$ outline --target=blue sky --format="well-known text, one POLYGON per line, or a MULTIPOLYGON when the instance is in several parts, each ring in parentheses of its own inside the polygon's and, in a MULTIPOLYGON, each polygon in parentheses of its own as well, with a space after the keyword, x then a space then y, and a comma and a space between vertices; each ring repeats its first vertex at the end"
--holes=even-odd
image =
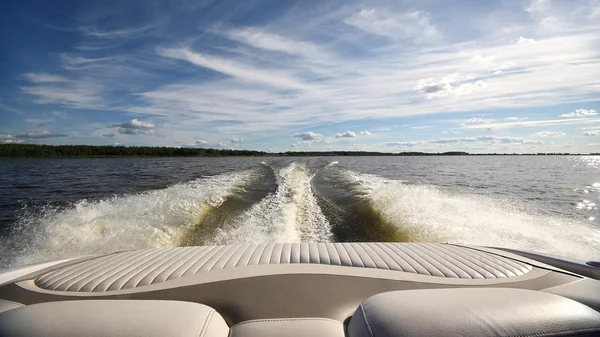
POLYGON ((462 150, 473 152, 600 152, 600 4, 597 0, 403 1, 304 0, 300 1, 253 0, 93 1, 7 1, 0 4, 0 143, 154 145, 252 149, 278 151, 307 150, 447 151, 462 150))

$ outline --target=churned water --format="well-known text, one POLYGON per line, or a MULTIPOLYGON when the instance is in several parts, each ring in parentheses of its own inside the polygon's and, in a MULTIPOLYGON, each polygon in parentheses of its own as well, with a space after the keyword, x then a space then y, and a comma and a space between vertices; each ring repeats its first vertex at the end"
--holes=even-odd
POLYGON ((374 157, 131 159, 64 159, 0 160, 0 266, 5 267, 65 257, 153 247, 278 242, 393 241, 446 242, 505 247, 543 252, 585 259, 600 259, 600 157, 588 156, 458 156, 454 157, 374 157))

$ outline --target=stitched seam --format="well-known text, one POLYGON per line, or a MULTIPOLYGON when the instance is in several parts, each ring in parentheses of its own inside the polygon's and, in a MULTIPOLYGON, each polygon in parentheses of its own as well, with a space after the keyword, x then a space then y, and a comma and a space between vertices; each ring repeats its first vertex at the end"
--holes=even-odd
MULTIPOLYGON (((208 272, 217 261, 221 257, 216 254, 220 254, 222 255, 224 250, 226 252, 228 248, 227 247, 229 246, 215 246, 216 249, 212 252, 212 254, 203 261, 202 262, 196 269, 193 273, 190 274, 194 275, 203 272, 208 272), (209 270, 201 270, 207 266, 208 262, 212 260, 214 258, 215 260, 212 265, 207 269, 209 270)), ((195 263, 195 264, 201 261, 205 256, 203 256, 199 261, 195 263)))
POLYGON ((260 262, 262 255, 264 252, 267 246, 267 244, 262 244, 256 246, 254 251, 250 257, 246 265, 246 266, 255 265, 260 265, 260 262), (255 255, 258 250, 262 245, 262 249, 260 252, 257 256, 257 260, 255 264, 251 264, 252 259, 255 255))
MULTIPOLYGON (((205 271, 209 272, 223 261, 225 261, 224 262, 220 268, 219 266, 217 270, 223 270, 222 266, 224 266, 231 257, 237 250, 238 249, 236 245, 232 245, 224 251, 221 255, 217 257, 212 265, 205 271)), ((223 246, 226 247, 228 246, 223 246)))
MULTIPOLYGON (((498 253, 494 252, 490 252, 476 247, 460 245, 461 244, 448 244, 454 246, 468 249, 479 252, 483 252, 492 255, 500 257, 506 259, 507 263, 510 262, 515 264, 519 266, 519 268, 524 268, 528 271, 533 270, 533 265, 515 258, 502 255, 498 253)), ((548 268, 544 268, 536 265, 536 267, 548 270, 548 268)), ((516 254, 509 252, 505 252, 512 254, 516 255, 516 254)), ((524 260, 529 258, 523 257, 524 260)), ((549 270, 556 271, 555 269, 551 269, 549 270)), ((533 260, 532 258, 528 260, 533 260)), ((572 275, 572 273, 569 274, 572 275)))
MULTIPOLYGON (((350 263, 349 266, 354 266, 354 264, 350 255, 344 244, 345 243, 341 243, 340 242, 339 247, 343 248, 344 252, 345 252, 347 257, 348 257, 349 263, 350 263)), ((340 266, 344 266, 343 259, 342 261, 341 253, 340 255, 338 251, 338 253, 340 257, 340 266)))
POLYGON ((231 329, 246 324, 258 323, 273 322, 277 322, 298 321, 325 321, 329 322, 336 323, 343 325, 343 323, 339 322, 340 321, 324 318, 283 318, 279 319, 260 319, 241 322, 231 327, 231 329))
POLYGON ((213 246, 213 247, 201 256, 191 265, 182 273, 182 276, 186 274, 191 275, 195 275, 201 272, 200 270, 206 265, 206 263, 218 253, 222 250, 223 246, 213 246), (193 267, 196 269, 192 272, 188 273, 192 268, 193 267))
POLYGON ((478 278, 475 276, 479 275, 483 279, 496 278, 494 274, 463 257, 451 251, 445 250, 440 248, 436 245, 429 245, 427 248, 429 251, 436 252, 441 255, 445 255, 445 259, 449 261, 454 265, 458 267, 462 270, 473 279, 478 278), (492 275, 492 277, 487 277, 484 273, 492 275))
POLYGON ((145 267, 141 270, 136 272, 135 268, 112 282, 111 286, 107 288, 107 290, 116 285, 117 283, 117 290, 127 289, 123 287, 129 282, 138 277, 140 277, 133 287, 127 287, 130 288, 137 288, 143 280, 154 274, 154 276, 148 284, 152 284, 158 275, 171 266, 173 262, 185 255, 185 249, 173 249, 173 251, 165 253, 163 257, 153 262, 145 267))
POLYGON ((366 313, 362 304, 360 304, 361 313, 362 313, 365 323, 366 326, 369 333, 371 337, 374 337, 374 334, 369 323, 366 313))
POLYGON ((336 245, 335 243, 325 243, 328 253, 330 256, 330 265, 337 265, 341 266, 342 265, 341 260, 341 258, 337 250, 336 245), (339 264, 336 263, 336 264, 333 263, 334 259, 331 257, 333 256, 332 252, 335 252, 335 256, 337 256, 337 260, 339 261, 339 264))
MULTIPOLYGON (((76 292, 81 292, 83 288, 90 286, 94 287, 88 292, 93 292, 104 282, 109 282, 112 284, 115 280, 119 278, 119 274, 133 266, 138 266, 141 264, 142 266, 147 262, 158 256, 162 253, 162 249, 158 249, 156 250, 151 250, 142 256, 134 260, 125 261, 119 265, 115 266, 108 270, 102 271, 98 271, 92 279, 90 279, 76 290, 76 292)), ((77 283, 75 283, 66 290, 69 291, 74 291, 69 289, 77 283)), ((101 292, 106 290, 100 290, 101 292)))
POLYGON ((244 255, 253 245, 251 244, 247 246, 239 257, 235 264, 234 263, 233 268, 238 267, 238 265, 244 255))
POLYGON ((382 269, 393 270, 378 251, 376 251, 376 245, 367 243, 360 243, 360 245, 365 252, 369 255, 375 264, 376 268, 378 269, 382 269), (375 261, 375 258, 379 259, 377 260, 379 261, 375 261))
POLYGON ((50 290, 63 290, 65 291, 74 284, 88 278, 93 275, 94 275, 100 270, 113 267, 115 263, 118 265, 124 261, 136 258, 145 254, 147 251, 140 251, 132 253, 130 252, 114 255, 99 262, 100 259, 93 261, 96 263, 87 263, 87 261, 78 264, 79 268, 62 275, 57 275, 58 277, 53 280, 43 288, 50 290))
POLYGON ((358 248, 366 255, 365 261, 367 261, 366 258, 368 258, 371 262, 374 267, 369 267, 366 263, 362 263, 364 264, 366 268, 382 269, 384 268, 379 268, 377 264, 374 260, 372 256, 366 251, 362 244, 363 243, 357 243, 354 248, 358 255, 360 256, 358 248))
POLYGON ((435 267, 428 263, 418 254, 410 249, 407 251, 403 250, 401 245, 390 243, 381 243, 392 252, 400 259, 405 262, 413 269, 416 274, 433 276, 440 277, 433 274, 429 267, 432 267, 438 271, 443 277, 445 274, 435 267), (426 266, 427 263, 430 266, 426 266))
POLYGON ((442 277, 450 277, 445 273, 437 266, 432 263, 436 261, 428 261, 431 257, 425 254, 426 257, 423 257, 421 252, 414 246, 410 244, 404 244, 400 245, 391 246, 402 252, 408 256, 416 262, 420 267, 428 272, 431 276, 442 277), (436 271, 441 275, 434 275, 432 271, 436 271))
POLYGON ((416 244, 419 250, 421 251, 433 261, 439 264, 454 274, 460 279, 474 279, 473 275, 472 275, 463 268, 452 261, 450 257, 444 256, 448 254, 441 254, 431 250, 428 246, 420 244, 416 244), (464 274, 468 277, 464 277, 458 274, 464 274), (456 271, 451 268, 456 268, 456 271))
POLYGON ((482 252, 474 252, 469 249, 461 249, 461 247, 453 246, 449 245, 446 249, 453 251, 460 252, 460 256, 461 255, 477 259, 483 263, 485 263, 491 268, 497 270, 508 277, 519 276, 525 274, 520 268, 517 268, 501 259, 498 257, 482 252))
POLYGON ((249 266, 250 261, 255 253, 257 249, 260 246, 257 244, 249 244, 248 248, 240 257, 235 266, 235 267, 244 266, 249 266))
MULTIPOLYGON (((171 258, 169 265, 164 268, 159 272, 155 274, 153 278, 149 284, 154 284, 155 281, 157 281, 156 283, 161 283, 166 280, 158 281, 156 280, 166 272, 171 269, 175 270, 180 267, 184 263, 186 262, 195 254, 196 250, 192 247, 186 247, 184 248, 178 248, 181 252, 174 261, 171 258), (183 262, 179 261, 183 260, 183 262)), ((143 279, 139 279, 141 280, 135 286, 136 288, 143 279)), ((149 273, 146 277, 152 274, 153 273, 149 273)))
POLYGON ((206 329, 208 326, 212 318, 212 317, 216 311, 214 309, 212 310, 211 310, 207 316, 206 320, 201 331, 199 335, 199 337, 203 337, 206 329))
MULTIPOLYGON (((452 274, 459 279, 463 279, 459 275, 449 268, 442 262, 437 259, 438 255, 432 256, 428 254, 420 249, 420 245, 416 244, 409 244, 408 248, 415 254, 420 257, 423 261, 440 272, 443 276, 440 277, 448 277, 453 278, 452 274), (442 271, 446 270, 447 272, 442 271)), ((405 248, 401 246, 400 249, 405 248)))
POLYGON ((415 268, 404 258, 397 253, 389 247, 384 244, 386 243, 377 243, 376 246, 378 248, 390 258, 392 262, 398 266, 397 271, 408 272, 412 273, 419 274, 415 268), (403 267, 403 265, 407 266, 408 268, 403 267), (395 257, 391 255, 395 255, 395 257))
POLYGON ((200 256, 204 256, 211 249, 204 247, 200 247, 200 249, 194 250, 192 255, 187 258, 187 259, 183 261, 170 272, 169 275, 164 278, 163 282, 170 280, 173 275, 177 272, 183 267, 186 266, 177 277, 174 278, 177 279, 183 276, 188 269, 196 262, 197 262, 200 257, 197 256, 201 254, 203 254, 200 256), (189 263, 191 264, 187 266, 185 265, 189 263), (195 261, 193 262, 190 261, 195 261))
MULTIPOLYGON (((353 245, 349 244, 347 248, 353 248, 352 249, 352 250, 356 256, 357 256, 360 261, 362 265, 361 266, 355 265, 358 267, 368 268, 365 264, 361 256, 357 252, 353 245)), ((347 249, 347 250, 349 254, 350 255, 349 250, 347 249)), ((350 256, 351 259, 352 261, 352 256, 350 256)), ((353 265, 354 267, 354 262, 353 265)))
POLYGON ((583 332, 592 332, 600 330, 600 326, 594 328, 576 329, 562 330, 547 332, 522 335, 514 335, 510 337, 526 337, 545 336, 556 336, 556 334, 562 334, 560 335, 569 334, 583 332))

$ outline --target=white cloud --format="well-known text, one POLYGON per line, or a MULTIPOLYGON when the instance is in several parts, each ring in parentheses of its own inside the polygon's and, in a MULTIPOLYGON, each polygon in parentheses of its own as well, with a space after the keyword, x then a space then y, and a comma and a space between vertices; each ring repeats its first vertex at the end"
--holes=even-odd
POLYGON ((284 74, 261 68, 252 67, 233 60, 230 60, 219 57, 196 53, 184 48, 157 48, 158 54, 162 56, 186 61, 197 66, 210 69, 248 82, 257 82, 277 87, 296 88, 304 88, 306 86, 295 79, 284 74))
POLYGON ((221 142, 217 143, 217 146, 221 147, 225 147, 228 145, 224 144, 226 143, 221 142))
POLYGON ((519 137, 509 137, 487 136, 480 136, 476 137, 450 138, 437 139, 428 141, 431 143, 438 144, 445 144, 464 143, 462 142, 471 143, 476 143, 474 142, 493 144, 510 144, 508 143, 517 144, 544 144, 540 141, 527 139, 519 137))
POLYGON ((158 126, 154 123, 141 121, 136 119, 131 120, 120 124, 114 125, 122 128, 139 129, 153 129, 158 126))
POLYGON ((243 139, 239 138, 232 138, 231 141, 233 143, 240 143, 244 141, 243 139))
POLYGON ((523 121, 528 119, 528 117, 507 117, 503 119, 506 121, 523 121))
POLYGON ((156 124, 151 122, 147 122, 141 121, 137 119, 133 119, 124 123, 116 124, 109 127, 117 127, 120 134, 131 135, 155 135, 160 136, 156 132, 156 128, 161 126, 160 124, 156 124))
POLYGON ((109 132, 111 133, 102 134, 103 138, 104 137, 112 138, 116 136, 113 132, 109 132))
POLYGON ((561 137, 567 135, 563 132, 557 132, 547 131, 544 131, 533 134, 532 133, 532 137, 561 137))
POLYGON ((491 119, 486 119, 482 117, 473 117, 463 122, 465 123, 461 123, 461 125, 483 125, 492 123, 495 120, 491 119))
POLYGON ((245 28, 241 29, 231 29, 224 34, 229 38, 246 44, 256 48, 280 52, 312 59, 325 59, 329 58, 328 54, 321 47, 310 42, 302 41, 297 41, 283 36, 262 31, 256 28, 245 28))
POLYGON ((6 140, 13 139, 13 136, 11 135, 1 135, 0 133, 0 140, 6 140))
POLYGON ((600 118, 588 118, 584 119, 569 119, 547 120, 540 120, 532 121, 528 120, 524 121, 497 123, 478 125, 465 125, 461 128, 468 129, 490 129, 494 130, 501 129, 505 129, 517 127, 526 127, 547 126, 564 125, 583 124, 596 123, 600 123, 600 118))
POLYGON ((304 132, 300 133, 296 133, 294 136, 294 137, 302 139, 304 141, 319 142, 323 140, 323 136, 320 134, 319 134, 312 132, 304 132))
POLYGON ((517 41, 517 44, 522 45, 527 45, 535 43, 535 40, 531 38, 525 38, 521 36, 517 41))
POLYGON ((387 143, 384 145, 388 146, 401 147, 407 148, 411 148, 421 144, 423 144, 423 142, 421 141, 405 141, 401 142, 393 142, 387 143))
POLYGON ((65 82, 68 80, 62 76, 45 73, 27 73, 22 76, 29 81, 29 82, 38 84, 41 83, 52 83, 65 82))
POLYGON ((22 139, 7 139, 3 140, 0 140, 0 143, 5 144, 19 144, 24 143, 24 140, 22 139))
POLYGON ((587 136, 600 136, 600 130, 593 130, 591 131, 586 131, 581 133, 582 135, 587 136))
POLYGON ((195 145, 207 145, 208 143, 208 141, 200 139, 201 140, 197 140, 195 143, 195 145))
POLYGON ((486 87, 486 85, 483 81, 479 80, 474 81, 472 77, 462 77, 457 73, 442 78, 438 80, 431 78, 420 80, 414 88, 414 90, 424 95, 427 99, 431 99, 435 97, 449 97, 447 96, 457 97, 477 91, 486 87))
POLYGON ((50 138, 69 137, 65 134, 55 133, 47 131, 42 131, 40 132, 20 133, 14 136, 14 138, 21 139, 37 139, 50 138))
POLYGON ((415 11, 403 13, 395 13, 392 11, 382 11, 372 8, 365 8, 353 14, 344 20, 345 23, 352 26, 369 33, 384 36, 395 39, 408 39, 418 41, 430 41, 438 38, 440 34, 436 28, 430 21, 429 14, 421 11, 415 11))
POLYGON ((585 117, 597 115, 597 113, 595 110, 591 109, 590 110, 584 109, 576 109, 576 110, 569 113, 563 114, 558 117, 564 117, 568 118, 573 117, 585 117))
POLYGON ((409 128, 412 129, 417 130, 426 129, 432 128, 435 126, 430 126, 424 125, 426 126, 413 126, 409 128))
POLYGON ((372 135, 372 133, 368 131, 364 130, 366 131, 360 131, 360 135, 365 135, 369 136, 367 135, 372 135))
POLYGON ((543 12, 548 8, 550 1, 551 0, 532 0, 532 1, 529 6, 525 7, 524 10, 528 12, 533 14, 543 12))
POLYGON ((334 136, 337 138, 352 138, 357 137, 357 135, 356 133, 349 130, 347 131, 342 133, 338 133, 334 136))

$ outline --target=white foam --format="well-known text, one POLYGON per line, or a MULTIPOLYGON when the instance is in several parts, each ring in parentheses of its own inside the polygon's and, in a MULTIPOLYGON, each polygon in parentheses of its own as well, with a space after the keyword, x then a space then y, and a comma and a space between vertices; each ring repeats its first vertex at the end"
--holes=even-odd
POLYGON ((600 258, 600 230, 594 227, 588 222, 537 214, 535 210, 529 210, 523 205, 514 204, 514 201, 474 195, 459 195, 444 191, 432 186, 406 184, 402 182, 373 175, 344 171, 342 176, 351 183, 352 188, 359 195, 371 202, 376 211, 381 213, 385 219, 398 226, 406 228, 417 234, 416 241, 437 241, 503 247, 536 251, 584 259, 600 258))
POLYGON ((318 205, 312 190, 311 181, 313 177, 309 173, 305 163, 294 162, 283 168, 274 170, 278 186, 276 191, 266 197, 242 215, 228 224, 223 225, 219 230, 214 240, 214 244, 225 244, 246 242, 251 243, 294 242, 308 241, 313 242, 322 242, 331 241, 332 236, 330 226, 318 205))
POLYGON ((9 240, 17 242, 22 249, 13 261, 1 261, 5 264, 18 265, 46 260, 90 254, 100 254, 122 250, 177 246, 187 230, 199 222, 208 210, 221 204, 227 194, 232 193, 254 174, 250 171, 205 177, 189 182, 177 184, 161 190, 155 190, 133 195, 117 196, 97 201, 82 200, 74 204, 73 209, 59 210, 48 207, 39 214, 26 217, 20 220, 21 231, 9 240))

